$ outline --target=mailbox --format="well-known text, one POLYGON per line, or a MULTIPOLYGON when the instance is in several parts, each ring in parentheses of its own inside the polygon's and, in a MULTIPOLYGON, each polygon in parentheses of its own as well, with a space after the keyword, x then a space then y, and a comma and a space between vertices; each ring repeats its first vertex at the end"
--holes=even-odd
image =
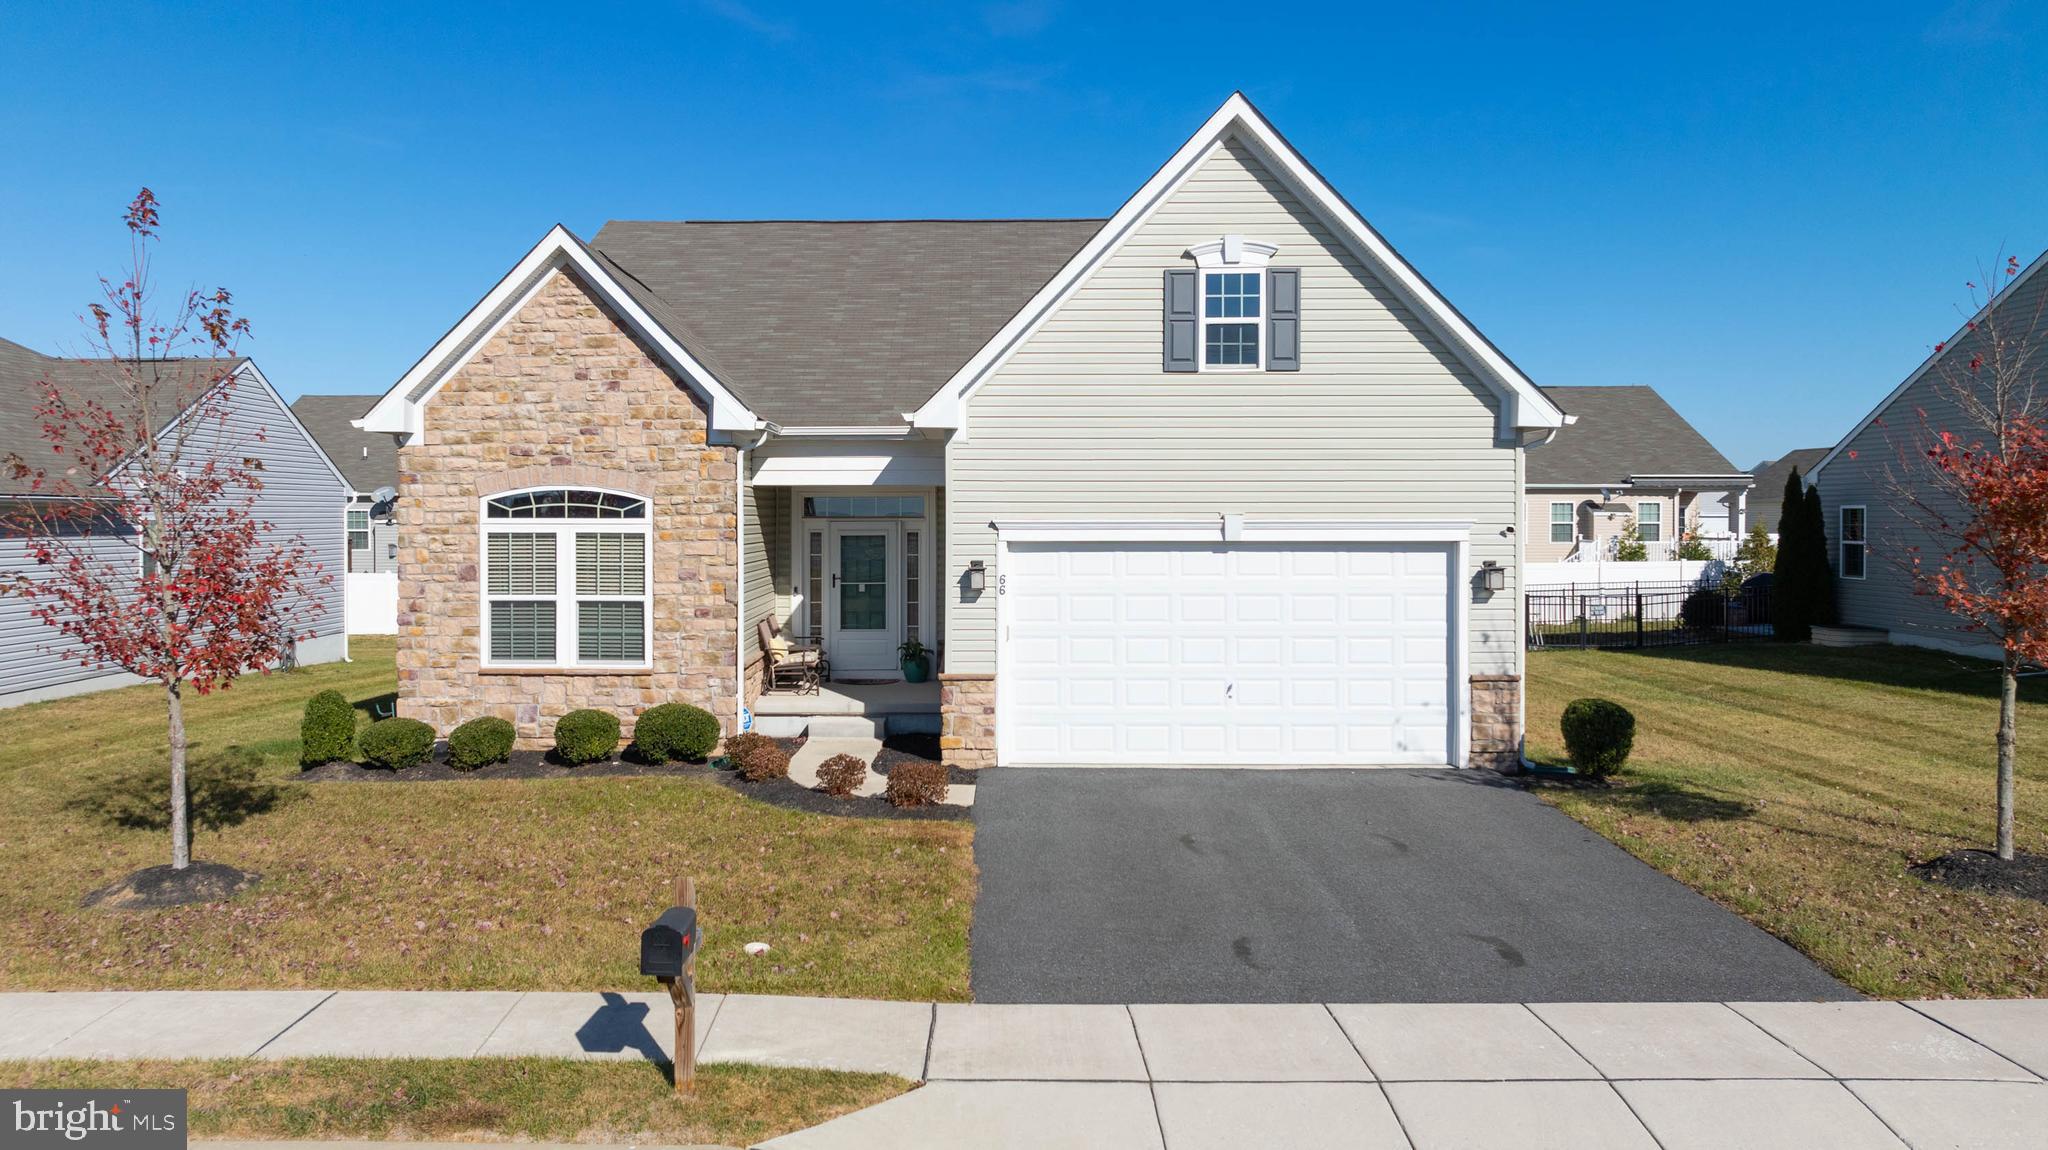
POLYGON ((654 923, 642 932, 640 968, 642 974, 658 977, 682 977, 686 962, 697 952, 700 941, 696 909, 687 907, 671 907, 663 912, 654 923))

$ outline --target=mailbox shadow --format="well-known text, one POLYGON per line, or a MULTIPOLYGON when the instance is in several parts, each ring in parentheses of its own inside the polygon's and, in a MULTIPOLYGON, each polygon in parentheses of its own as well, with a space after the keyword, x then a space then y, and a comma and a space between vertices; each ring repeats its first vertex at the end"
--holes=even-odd
POLYGON ((666 1065, 670 1060, 645 1024, 651 1011, 647 1004, 629 1001, 616 992, 602 992, 604 1003, 578 1030, 575 1036, 581 1049, 588 1053, 618 1053, 630 1050, 637 1051, 649 1062, 666 1065))

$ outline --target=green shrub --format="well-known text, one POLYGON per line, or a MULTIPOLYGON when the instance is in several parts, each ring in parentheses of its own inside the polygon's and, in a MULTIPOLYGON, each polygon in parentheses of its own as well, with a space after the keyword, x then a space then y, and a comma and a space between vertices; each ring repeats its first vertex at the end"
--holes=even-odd
POLYGON ((312 767, 349 758, 355 738, 356 717, 354 709, 339 691, 325 690, 312 697, 305 706, 301 729, 301 767, 312 767))
MULTIPOLYGON (((306 796, 304 786, 261 779, 262 754, 233 744, 219 752, 192 756, 187 763, 188 815, 193 826, 214 831, 240 824, 250 818, 306 796)), ((167 762, 126 771, 93 784, 71 804, 109 823, 124 827, 164 830, 170 826, 170 775, 167 762)))
POLYGON ((703 760, 717 744, 722 731, 717 717, 700 708, 682 703, 665 703, 650 708, 640 715, 635 724, 633 748, 636 756, 649 763, 664 763, 678 759, 703 760))
POLYGON ((885 800, 900 808, 913 808, 944 802, 949 789, 949 771, 943 763, 928 761, 900 762, 892 767, 884 794, 885 800))
POLYGON ((618 747, 621 736, 621 725, 616 716, 608 712, 584 709, 568 712, 558 720, 555 727, 555 749, 557 757, 565 764, 579 765, 608 759, 618 747))
POLYGON ((1635 519, 1631 515, 1616 537, 1615 560, 1621 562, 1641 562, 1647 560, 1648 552, 1635 519))
POLYGON ((457 727, 449 736, 448 766, 459 771, 473 770, 489 765, 507 761, 516 741, 516 729, 510 721, 494 716, 486 716, 470 720, 457 727))
POLYGON ((852 796, 864 781, 868 770, 868 764, 857 756, 849 754, 838 754, 826 759, 818 766, 817 773, 820 788, 826 793, 836 797, 852 796))
POLYGON ((432 753, 436 737, 433 727, 420 720, 394 717, 373 722, 358 740, 363 757, 369 764, 393 770, 403 770, 427 761, 432 753))
POLYGON ((726 753, 739 773, 749 782, 761 782, 788 776, 788 756, 774 740, 764 735, 752 732, 735 736, 726 741, 726 753))
POLYGON ((1687 628, 1698 631, 1718 631, 1725 625, 1727 612, 1727 597, 1719 587, 1700 587, 1688 594, 1681 605, 1680 614, 1681 621, 1687 628))
POLYGON ((1598 698, 1580 698, 1569 703, 1563 712, 1561 729, 1571 764, 1580 775, 1596 779, 1604 778, 1621 768, 1631 753, 1635 731, 1635 718, 1626 708, 1610 700, 1598 698))

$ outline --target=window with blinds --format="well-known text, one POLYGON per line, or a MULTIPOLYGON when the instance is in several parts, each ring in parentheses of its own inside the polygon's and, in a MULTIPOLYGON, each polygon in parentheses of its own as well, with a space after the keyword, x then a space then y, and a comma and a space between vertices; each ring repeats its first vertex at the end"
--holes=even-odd
POLYGON ((651 617, 650 526, 646 500, 609 492, 550 489, 493 496, 484 502, 485 661, 487 665, 647 665, 649 652, 648 627, 651 617), (516 531, 488 530, 508 519, 519 520, 516 531))

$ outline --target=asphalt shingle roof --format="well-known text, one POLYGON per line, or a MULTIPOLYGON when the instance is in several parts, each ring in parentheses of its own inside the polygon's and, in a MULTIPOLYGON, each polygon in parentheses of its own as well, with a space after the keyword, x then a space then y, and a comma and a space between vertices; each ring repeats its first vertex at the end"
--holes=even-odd
POLYGON ((1527 482, 1534 484, 1585 484, 1589 486, 1622 482, 1639 475, 1733 475, 1742 473, 1681 416, 1652 388, 1645 386, 1546 387, 1544 391, 1577 421, 1558 430, 1552 441, 1527 453, 1527 482))
MULTIPOLYGON (((31 493, 34 489, 29 480, 16 481, 4 461, 17 453, 32 466, 47 466, 54 457, 35 409, 43 402, 46 383, 55 385, 72 404, 95 400, 120 415, 126 415, 121 385, 124 377, 117 359, 72 359, 48 356, 11 341, 0 339, 0 495, 31 493)), ((153 415, 162 431, 199 392, 245 360, 241 359, 193 359, 153 361, 160 377, 171 389, 153 415)))
POLYGON ((589 244, 643 306, 762 418, 789 426, 901 426, 903 414, 920 406, 1005 324, 1104 223, 1099 219, 999 220, 608 222, 589 244))
POLYGON ((1791 451, 1778 459, 1759 463, 1753 470, 1757 481, 1748 499, 1748 519, 1753 524, 1761 524, 1767 532, 1777 533, 1782 504, 1783 492, 1789 471, 1795 467, 1803 478, 1831 450, 1828 446, 1791 451))
POLYGON ((360 418, 382 396, 374 395, 304 395, 290 405, 292 411, 356 492, 368 494, 383 486, 398 486, 397 445, 390 434, 365 432, 350 426, 350 420, 360 418))

